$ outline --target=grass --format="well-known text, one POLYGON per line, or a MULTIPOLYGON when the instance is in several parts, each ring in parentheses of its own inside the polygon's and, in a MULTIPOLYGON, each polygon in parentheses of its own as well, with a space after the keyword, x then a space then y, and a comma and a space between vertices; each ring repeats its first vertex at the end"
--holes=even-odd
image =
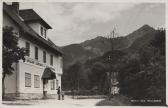
POLYGON ((130 100, 130 99, 124 96, 120 95, 121 96, 116 96, 110 99, 111 100, 107 99, 103 100, 97 103, 96 106, 130 106, 131 104, 129 100, 130 100))

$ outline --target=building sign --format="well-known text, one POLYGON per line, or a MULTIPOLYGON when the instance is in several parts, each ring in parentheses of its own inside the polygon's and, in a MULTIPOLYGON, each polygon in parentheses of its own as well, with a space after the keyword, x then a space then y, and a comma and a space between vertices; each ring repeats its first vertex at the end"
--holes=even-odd
POLYGON ((29 63, 43 67, 47 67, 53 70, 54 72, 55 70, 56 69, 50 66, 47 66, 47 65, 40 62, 31 58, 27 57, 25 58, 25 62, 29 63))
POLYGON ((34 63, 39 66, 43 66, 44 68, 44 65, 42 63, 38 62, 34 63))
POLYGON ((26 62, 28 62, 34 64, 35 62, 35 61, 31 59, 27 59, 26 57, 26 62))

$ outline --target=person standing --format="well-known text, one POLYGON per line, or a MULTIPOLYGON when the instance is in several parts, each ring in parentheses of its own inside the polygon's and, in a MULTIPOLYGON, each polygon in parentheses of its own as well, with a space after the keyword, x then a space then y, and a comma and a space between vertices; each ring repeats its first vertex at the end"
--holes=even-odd
POLYGON ((60 99, 60 92, 61 94, 60 85, 57 90, 58 98, 59 101, 60 99))

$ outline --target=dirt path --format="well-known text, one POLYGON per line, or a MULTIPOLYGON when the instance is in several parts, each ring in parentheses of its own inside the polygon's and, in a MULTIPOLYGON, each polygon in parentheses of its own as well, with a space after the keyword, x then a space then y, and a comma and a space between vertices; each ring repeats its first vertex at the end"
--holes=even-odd
POLYGON ((90 106, 94 107, 96 104, 97 103, 103 100, 104 99, 73 99, 66 97, 65 100, 50 99, 46 100, 28 100, 30 101, 26 100, 28 101, 24 100, 12 101, 6 101, 2 102, 5 104, 2 104, 2 108, 25 108, 29 107, 34 108, 59 108, 63 107, 68 108, 78 108, 79 106, 86 107, 90 106))

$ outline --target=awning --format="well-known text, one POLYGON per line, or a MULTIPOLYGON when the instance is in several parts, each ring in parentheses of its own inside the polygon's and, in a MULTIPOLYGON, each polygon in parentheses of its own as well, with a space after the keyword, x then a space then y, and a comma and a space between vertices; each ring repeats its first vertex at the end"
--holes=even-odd
POLYGON ((42 79, 47 79, 51 80, 52 79, 56 79, 56 75, 55 72, 54 72, 49 68, 45 68, 44 73, 43 71, 42 79))

